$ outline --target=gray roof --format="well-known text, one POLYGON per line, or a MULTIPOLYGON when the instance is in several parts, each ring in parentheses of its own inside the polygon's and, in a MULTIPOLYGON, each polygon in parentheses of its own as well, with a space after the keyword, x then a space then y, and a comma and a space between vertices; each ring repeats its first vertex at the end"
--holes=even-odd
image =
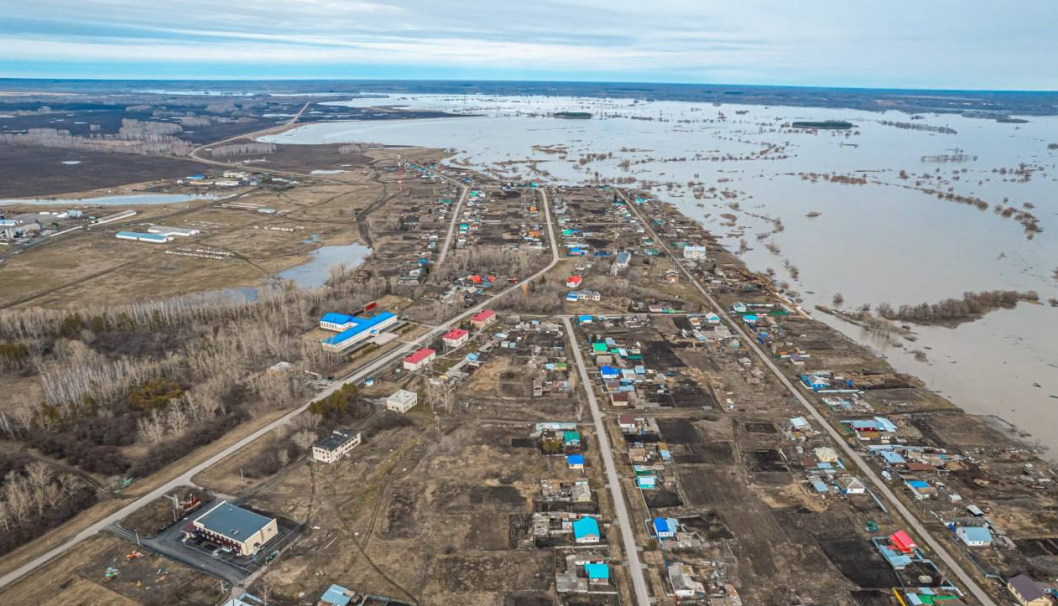
POLYGON ((256 533, 270 523, 272 519, 236 506, 224 501, 217 505, 195 520, 199 524, 209 531, 239 542, 256 533))
POLYGON ((330 434, 317 442, 316 446, 325 450, 330 451, 335 450, 349 441, 355 438, 359 431, 351 430, 335 430, 330 434))
POLYGON ((1045 596, 1044 592, 1040 588, 1038 583, 1033 579, 1026 575, 1022 574, 1009 579, 1008 583, 1020 596, 1025 601, 1031 601, 1045 596))

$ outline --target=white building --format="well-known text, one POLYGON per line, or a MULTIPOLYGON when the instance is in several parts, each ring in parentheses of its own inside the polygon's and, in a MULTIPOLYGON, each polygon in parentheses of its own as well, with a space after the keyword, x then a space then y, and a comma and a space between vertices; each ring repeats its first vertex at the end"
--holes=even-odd
POLYGON ((683 248, 683 258, 695 260, 705 260, 707 251, 706 246, 692 246, 690 245, 683 248))
POLYGON ((186 237, 199 234, 201 232, 196 229, 162 226, 158 225, 154 225, 148 228, 148 233, 161 235, 164 236, 175 236, 186 237))
POLYGON ((320 440, 314 445, 312 451, 313 459, 320 462, 331 464, 342 458, 362 442, 361 432, 353 430, 335 430, 331 434, 320 440))
POLYGON ((415 392, 401 389, 389 396, 386 402, 386 409, 392 411, 403 414, 406 413, 417 405, 417 400, 418 394, 415 392))
POLYGON ((432 362, 436 357, 436 352, 429 348, 422 348, 403 359, 403 366, 405 370, 412 371, 416 371, 432 362))
POLYGON ((230 170, 224 171, 222 176, 227 179, 245 180, 249 178, 249 173, 244 171, 230 170))
POLYGON ((463 329, 456 328, 449 331, 442 336, 442 340, 446 346, 454 349, 462 346, 469 341, 469 332, 463 329))

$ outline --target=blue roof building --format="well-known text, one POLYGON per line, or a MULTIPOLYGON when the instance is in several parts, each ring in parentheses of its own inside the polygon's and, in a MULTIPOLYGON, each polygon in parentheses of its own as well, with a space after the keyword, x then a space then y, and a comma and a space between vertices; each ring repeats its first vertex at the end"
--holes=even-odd
POLYGON ((345 588, 336 584, 332 584, 323 594, 320 599, 322 603, 335 606, 347 606, 351 600, 350 592, 345 588))
POLYGON ((571 454, 566 456, 567 466, 572 469, 580 469, 584 467, 585 461, 583 454, 571 454))
POLYGON ((572 524, 575 542, 580 543, 598 543, 600 539, 600 533, 598 523, 593 517, 585 516, 573 522, 572 524))
POLYGON ((584 566, 589 582, 601 583, 609 581, 609 568, 607 564, 603 563, 589 563, 584 566))
POLYGON ((619 370, 615 368, 608 365, 603 365, 600 370, 601 375, 604 379, 617 378, 620 374, 619 370))
POLYGON ((963 526, 956 529, 956 536, 967 545, 972 547, 987 546, 991 545, 994 540, 990 531, 987 527, 963 526))
POLYGON ((322 341, 323 348, 339 352, 344 350, 356 343, 379 333, 386 328, 396 323, 397 315, 391 312, 381 312, 369 318, 362 318, 333 313, 328 313, 321 318, 321 327, 333 330, 345 327, 339 333, 322 341), (344 318, 345 322, 338 322, 344 318))
POLYGON ((656 536, 660 539, 672 538, 675 537, 678 527, 678 520, 674 518, 663 518, 659 516, 653 520, 653 526, 656 536))

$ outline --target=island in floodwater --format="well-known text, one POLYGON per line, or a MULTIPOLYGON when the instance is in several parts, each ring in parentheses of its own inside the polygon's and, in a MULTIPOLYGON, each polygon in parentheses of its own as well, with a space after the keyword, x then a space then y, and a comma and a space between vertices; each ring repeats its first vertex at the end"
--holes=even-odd
POLYGON ((563 119, 591 119, 593 115, 589 112, 575 111, 561 111, 553 114, 553 117, 563 119))
POLYGON ((845 130, 852 129, 854 125, 848 121, 830 120, 824 121, 798 121, 792 123, 792 128, 801 129, 815 129, 838 130, 845 130))

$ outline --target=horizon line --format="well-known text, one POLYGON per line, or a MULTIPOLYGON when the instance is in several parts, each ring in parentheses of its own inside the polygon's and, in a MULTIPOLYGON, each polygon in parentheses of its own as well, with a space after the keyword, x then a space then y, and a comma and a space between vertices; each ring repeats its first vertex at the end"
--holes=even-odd
POLYGON ((844 86, 809 84, 750 84, 730 83, 630 80, 534 79, 471 78, 465 79, 439 78, 268 78, 208 77, 160 78, 61 77, 40 76, 25 77, 0 75, 0 84, 18 81, 37 82, 48 81, 56 83, 67 82, 176 82, 279 83, 285 82, 294 83, 315 82, 352 83, 360 82, 383 83, 412 83, 416 82, 455 83, 481 83, 570 84, 683 86, 748 88, 799 89, 820 89, 844 91, 960 93, 1058 94, 1058 90, 1022 89, 929 88, 914 88, 867 86, 844 86))

